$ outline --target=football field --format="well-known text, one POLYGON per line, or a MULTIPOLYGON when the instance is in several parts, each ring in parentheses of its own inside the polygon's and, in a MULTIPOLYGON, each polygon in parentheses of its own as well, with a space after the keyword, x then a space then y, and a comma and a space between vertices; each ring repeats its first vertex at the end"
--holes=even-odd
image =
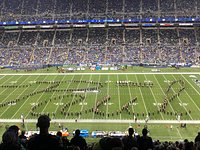
POLYGON ((148 120, 191 120, 189 121, 200 120, 200 87, 197 80, 200 80, 200 75, 197 73, 73 73, 69 74, 45 73, 36 73, 32 74, 1 74, 0 79, 0 93, 1 97, 0 102, 0 119, 20 119, 22 113, 25 119, 35 119, 42 114, 47 114, 53 119, 75 119, 79 120, 84 119, 97 120, 95 119, 118 120, 144 120, 148 118, 148 120))
MULTIPOLYGON (((110 131, 126 131, 128 126, 132 125, 139 134, 146 122, 153 138, 153 139, 168 140, 179 140, 188 139, 193 140, 200 128, 199 124, 200 122, 200 74, 198 70, 193 71, 189 69, 182 72, 166 69, 162 72, 157 73, 151 72, 147 69, 139 68, 134 68, 135 73, 130 70, 114 72, 113 71, 107 72, 100 71, 96 72, 87 71, 71 73, 55 73, 55 68, 48 71, 43 70, 28 72, 15 72, 8 70, 2 71, 0 75, 0 134, 2 135, 8 125, 16 124, 26 131, 36 131, 35 124, 39 115, 44 114, 49 115, 52 120, 50 131, 56 131, 60 130, 59 125, 61 123, 63 127, 67 127, 70 134, 76 129, 87 129, 90 133, 95 130, 110 131), (187 124, 187 128, 181 128, 179 124, 183 122, 187 124), (22 115, 25 120, 25 129, 22 125, 22 115), (170 128, 173 124, 173 129, 170 128)), ((87 142, 91 143, 99 139, 87 138, 87 142)))

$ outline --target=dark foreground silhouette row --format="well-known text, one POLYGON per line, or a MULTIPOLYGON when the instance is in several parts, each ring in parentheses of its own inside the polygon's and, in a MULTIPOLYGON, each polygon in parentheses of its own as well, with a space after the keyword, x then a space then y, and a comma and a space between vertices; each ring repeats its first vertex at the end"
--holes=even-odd
POLYGON ((134 136, 134 129, 130 126, 128 130, 129 135, 122 138, 110 137, 105 137, 100 139, 99 142, 88 145, 85 139, 79 135, 81 130, 77 129, 73 138, 69 141, 67 137, 63 137, 60 131, 57 132, 57 135, 53 135, 49 134, 50 118, 46 115, 41 115, 38 119, 37 125, 40 129, 40 134, 35 134, 29 138, 26 137, 24 131, 21 132, 21 135, 18 135, 20 129, 16 125, 10 126, 4 133, 2 137, 2 142, 0 146, 0 150, 149 150, 153 149, 158 150, 200 150, 200 131, 192 143, 186 139, 182 142, 167 142, 169 141, 163 142, 158 141, 153 141, 151 137, 148 136, 148 128, 143 128, 141 136, 134 136))

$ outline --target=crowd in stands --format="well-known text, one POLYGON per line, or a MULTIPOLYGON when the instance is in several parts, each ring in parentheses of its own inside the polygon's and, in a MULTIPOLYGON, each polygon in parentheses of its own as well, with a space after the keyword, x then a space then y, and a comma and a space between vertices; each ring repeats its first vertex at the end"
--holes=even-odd
MULTIPOLYGON (((0 36, 0 64, 4 66, 6 65, 11 66, 27 64, 69 64, 114 63, 135 63, 133 64, 149 63, 165 65, 172 63, 185 63, 194 64, 199 63, 200 55, 199 42, 200 44, 200 30, 197 28, 163 28, 165 29, 152 28, 142 29, 138 27, 132 28, 111 27, 107 28, 74 28, 51 30, 46 29, 36 30, 1 31, 0 36)), ((200 2, 197 0, 158 0, 103 0, 99 1, 85 0, 21 0, 0 0, 0 21, 17 21, 46 20, 51 19, 55 20, 70 19, 128 19, 132 17, 137 18, 170 16, 173 17, 188 17, 184 15, 186 14, 191 17, 198 17, 200 8, 200 2)))
POLYGON ((183 141, 170 142, 170 141, 161 142, 158 140, 154 141, 148 134, 148 129, 146 126, 142 131, 142 135, 134 135, 134 130, 131 125, 128 129, 128 135, 120 138, 118 137, 105 137, 101 138, 98 142, 94 143, 87 143, 86 139, 85 139, 80 135, 80 131, 78 128, 75 132, 74 136, 70 140, 66 137, 62 135, 62 132, 58 131, 56 135, 49 134, 50 121, 52 120, 46 115, 41 115, 38 119, 38 121, 36 125, 39 129, 39 134, 35 134, 30 137, 26 137, 24 130, 19 134, 20 128, 15 125, 11 126, 3 133, 2 137, 2 141, 0 145, 0 150, 198 150, 200 147, 200 131, 193 141, 189 141, 186 139, 183 141))
POLYGON ((27 64, 40 64, 44 65, 49 64, 77 64, 84 63, 82 64, 101 63, 108 64, 121 63, 137 64, 144 63, 149 63, 167 65, 171 63, 184 63, 195 64, 199 62, 200 53, 199 44, 199 30, 193 29, 153 29, 135 29, 113 28, 105 28, 101 29, 91 28, 92 29, 84 28, 77 29, 73 28, 72 29, 60 30, 47 30, 37 31, 33 30, 29 31, 6 31, 1 34, 0 49, 0 61, 1 65, 7 65, 11 66, 27 64))
POLYGON ((182 17, 186 17, 191 16, 198 17, 198 10, 200 9, 199 5, 200 5, 198 0, 169 0, 167 1, 163 0, 157 1, 159 0, 123 0, 125 1, 119 0, 103 0, 99 1, 83 0, 34 0, 36 1, 28 0, 15 0, 13 3, 13 0, 1 0, 0 18, 1 21, 25 21, 51 19, 101 19, 122 19, 126 16, 127 17, 137 17, 141 15, 143 17, 154 17, 166 15, 166 13, 171 16, 178 17, 176 16, 182 17))

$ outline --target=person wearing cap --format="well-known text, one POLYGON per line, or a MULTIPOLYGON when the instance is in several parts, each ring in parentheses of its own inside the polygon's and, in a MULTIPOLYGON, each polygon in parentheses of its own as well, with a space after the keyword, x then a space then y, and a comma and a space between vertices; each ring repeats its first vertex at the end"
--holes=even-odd
POLYGON ((153 143, 152 138, 147 135, 148 133, 147 127, 146 129, 145 127, 142 131, 142 136, 138 138, 137 142, 138 144, 138 149, 141 150, 149 150, 153 149, 153 143))
POLYGON ((29 141, 28 140, 27 149, 30 150, 60 150, 61 148, 59 140, 56 136, 49 134, 48 129, 49 131, 50 123, 50 118, 46 115, 42 115, 38 118, 37 127, 41 128, 40 129, 40 133, 35 135, 36 136, 31 137, 29 141))

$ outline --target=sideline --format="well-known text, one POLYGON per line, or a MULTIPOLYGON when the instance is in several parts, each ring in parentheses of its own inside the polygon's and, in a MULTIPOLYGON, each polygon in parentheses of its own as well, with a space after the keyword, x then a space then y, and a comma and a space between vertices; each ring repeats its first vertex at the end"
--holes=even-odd
POLYGON ((200 75, 200 72, 146 72, 130 73, 131 72, 123 73, 108 73, 110 72, 105 73, 101 73, 95 72, 97 73, 25 73, 27 74, 23 73, 9 73, 3 74, 5 73, 1 74, 0 72, 0 77, 1 75, 4 76, 2 75, 7 76, 22 76, 20 75, 26 76, 30 76, 31 74, 31 76, 35 75, 39 76, 37 75, 52 75, 50 76, 58 75, 62 75, 60 76, 65 75, 65 76, 68 75, 138 75, 136 74, 141 75, 148 74, 152 75, 159 74, 163 75, 168 74, 180 74, 195 75, 200 75))
MULTIPOLYGON (((75 119, 53 119, 52 118, 51 123, 137 123, 146 124, 145 120, 137 120, 137 122, 136 122, 133 120, 125 120, 103 119, 75 119)), ((149 120, 147 124, 179 124, 183 123, 190 124, 200 124, 200 120, 180 120, 182 121, 174 120, 149 120)), ((0 119, 0 123, 20 123, 23 121, 20 119, 0 119)), ((37 123, 37 119, 25 119, 25 123, 37 123)))

